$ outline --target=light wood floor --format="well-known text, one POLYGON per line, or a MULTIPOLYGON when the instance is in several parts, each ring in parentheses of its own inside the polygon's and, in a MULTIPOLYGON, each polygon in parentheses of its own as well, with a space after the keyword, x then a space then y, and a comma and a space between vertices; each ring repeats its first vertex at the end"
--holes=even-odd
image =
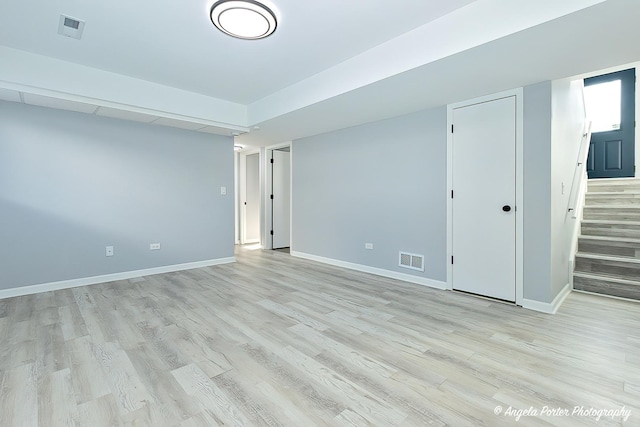
POLYGON ((557 315, 546 315, 461 294, 431 289, 293 258, 284 253, 242 250, 234 264, 0 300, 0 426, 206 426, 279 425, 300 427, 329 425, 422 426, 523 426, 640 425, 640 304, 577 293, 571 294, 557 315), (495 407, 543 410, 545 406, 573 411, 575 406, 606 410, 624 407, 632 413, 626 422, 606 416, 597 423, 593 417, 514 417, 494 414, 495 407))

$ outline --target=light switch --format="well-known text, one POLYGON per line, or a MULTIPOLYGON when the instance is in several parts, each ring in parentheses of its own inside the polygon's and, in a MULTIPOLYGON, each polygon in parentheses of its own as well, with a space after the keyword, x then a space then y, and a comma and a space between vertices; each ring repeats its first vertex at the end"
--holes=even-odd
POLYGON ((220 189, 220 193, 221 195, 225 195, 227 194, 227 190, 226 187, 221 187, 220 189))

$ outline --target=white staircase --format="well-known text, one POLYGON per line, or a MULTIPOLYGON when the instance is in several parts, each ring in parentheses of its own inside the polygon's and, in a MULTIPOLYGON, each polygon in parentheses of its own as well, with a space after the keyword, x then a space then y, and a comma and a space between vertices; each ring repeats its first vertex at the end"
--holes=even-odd
POLYGON ((609 179, 589 180, 581 226, 581 234, 578 240, 578 251, 576 255, 573 283, 574 289, 613 296, 640 300, 640 179, 623 178, 625 179, 609 179))

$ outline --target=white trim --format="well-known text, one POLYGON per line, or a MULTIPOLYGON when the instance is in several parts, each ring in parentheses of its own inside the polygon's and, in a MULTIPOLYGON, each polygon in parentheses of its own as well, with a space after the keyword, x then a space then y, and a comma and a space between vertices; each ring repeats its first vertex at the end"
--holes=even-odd
MULTIPOLYGON (((237 152, 240 154, 245 156, 247 155, 258 154, 260 153, 260 149, 259 148, 247 147, 237 152)), ((235 144, 238 145, 240 144, 235 144)))
MULTIPOLYGON (((260 242, 261 233, 257 239, 246 239, 246 207, 245 203, 247 198, 246 193, 247 188, 246 175, 246 162, 247 156, 257 154, 258 156, 258 179, 261 180, 260 171, 260 164, 261 158, 259 149, 254 149, 250 150, 245 150, 240 152, 238 180, 239 192, 239 230, 240 228, 239 237, 239 244, 242 245, 252 243, 260 242)), ((260 183, 258 192, 260 192, 260 183)))
POLYGON ((267 201, 268 197, 267 193, 268 183, 268 168, 267 151, 265 147, 261 147, 260 150, 259 164, 260 182, 260 242, 263 249, 268 249, 270 235, 269 234, 268 222, 270 219, 270 215, 267 219, 267 201))
POLYGON ((448 105, 447 110, 447 289, 453 290, 453 267, 450 261, 452 254, 453 225, 452 220, 452 201, 450 195, 452 188, 453 177, 452 136, 450 130, 453 123, 453 110, 457 108, 500 99, 508 97, 515 96, 516 100, 516 204, 515 214, 516 218, 516 263, 515 267, 516 279, 516 305, 524 305, 523 294, 524 233, 523 209, 524 205, 524 187, 523 170, 524 162, 523 149, 524 141, 523 124, 524 120, 523 107, 523 88, 517 88, 507 91, 501 92, 448 105))
MULTIPOLYGON (((270 197, 273 185, 272 178, 272 165, 270 161, 273 151, 283 148, 289 147, 290 159, 290 232, 292 227, 293 217, 291 216, 292 208, 292 184, 293 178, 292 174, 293 168, 292 153, 292 141, 289 141, 264 147, 260 150, 264 150, 264 157, 261 164, 264 168, 263 173, 261 173, 261 177, 263 185, 262 189, 264 190, 263 197, 264 209, 261 216, 263 220, 261 233, 263 240, 262 245, 263 249, 273 249, 273 238, 270 233, 272 225, 272 201, 270 197)), ((291 240, 292 236, 290 233, 290 239, 289 243, 291 247, 291 240)))
POLYGON ((572 291, 572 287, 571 283, 567 283, 564 287, 551 303, 545 303, 534 300, 524 299, 522 305, 523 308, 545 313, 550 314, 555 314, 563 303, 567 297, 572 291))
POLYGON ((344 268, 372 274, 380 276, 412 283, 438 289, 443 290, 447 290, 447 283, 431 279, 416 276, 384 269, 338 260, 300 252, 292 251, 291 250, 290 255, 296 257, 318 262, 344 268))
POLYGON ((245 240, 242 244, 242 245, 253 244, 260 243, 260 239, 258 238, 256 239, 251 239, 245 240))
POLYGON ((264 231, 264 238, 262 244, 264 249, 273 249, 273 238, 270 232, 272 229, 272 200, 269 198, 272 191, 272 165, 270 162, 273 155, 273 150, 265 147, 265 155, 263 160, 264 164, 264 174, 263 178, 264 182, 264 195, 263 193, 264 201, 264 225, 263 223, 264 231))
POLYGON ((241 243, 241 235, 240 222, 241 214, 242 210, 239 205, 240 203, 240 190, 239 177, 242 168, 240 167, 241 157, 240 153, 234 151, 234 239, 236 245, 241 243))
POLYGON ((245 243, 246 239, 246 209, 245 205, 246 201, 246 158, 247 154, 240 152, 239 157, 237 177, 238 187, 238 207, 239 213, 237 218, 239 226, 238 237, 238 243, 241 245, 245 243))
POLYGON ((202 128, 194 129, 194 132, 209 126, 237 132, 246 133, 250 132, 249 127, 228 123, 215 121, 195 116, 179 114, 163 110, 152 109, 124 103, 117 102, 54 90, 11 82, 4 80, 0 80, 0 88, 11 90, 24 93, 55 98, 68 101, 88 104, 96 107, 96 110, 90 114, 94 115, 99 107, 111 108, 135 113, 144 114, 158 117, 149 123, 153 123, 160 118, 166 118, 176 120, 189 122, 202 125, 202 128))
POLYGON ((516 304, 520 305, 523 304, 524 282, 524 93, 523 88, 519 88, 513 91, 516 96, 516 304))
POLYGON ((290 191, 289 211, 290 219, 289 221, 290 229, 289 247, 290 253, 293 249, 293 162, 293 151, 294 149, 292 140, 289 146, 290 150, 290 166, 289 170, 290 174, 289 181, 290 187, 289 191, 290 191))
POLYGON ((282 148, 290 147, 292 143, 292 141, 287 141, 283 142, 263 147, 268 150, 274 150, 282 148))
POLYGON ((8 289, 0 290, 0 299, 65 289, 127 279, 192 269, 236 262, 235 257, 222 258, 200 261, 165 266, 124 272, 60 281, 8 289))

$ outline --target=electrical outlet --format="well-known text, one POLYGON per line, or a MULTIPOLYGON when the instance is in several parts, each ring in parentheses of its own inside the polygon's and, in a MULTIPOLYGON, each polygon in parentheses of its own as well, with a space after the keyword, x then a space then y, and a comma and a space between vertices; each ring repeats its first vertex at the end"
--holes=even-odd
POLYGON ((373 243, 365 243, 365 249, 369 250, 373 250, 373 243))
POLYGON ((161 244, 159 243, 151 243, 149 247, 149 250, 153 251, 156 250, 160 250, 161 248, 161 244))
POLYGON ((106 246, 105 250, 105 254, 107 257, 111 257, 114 256, 114 247, 112 246, 106 246))

